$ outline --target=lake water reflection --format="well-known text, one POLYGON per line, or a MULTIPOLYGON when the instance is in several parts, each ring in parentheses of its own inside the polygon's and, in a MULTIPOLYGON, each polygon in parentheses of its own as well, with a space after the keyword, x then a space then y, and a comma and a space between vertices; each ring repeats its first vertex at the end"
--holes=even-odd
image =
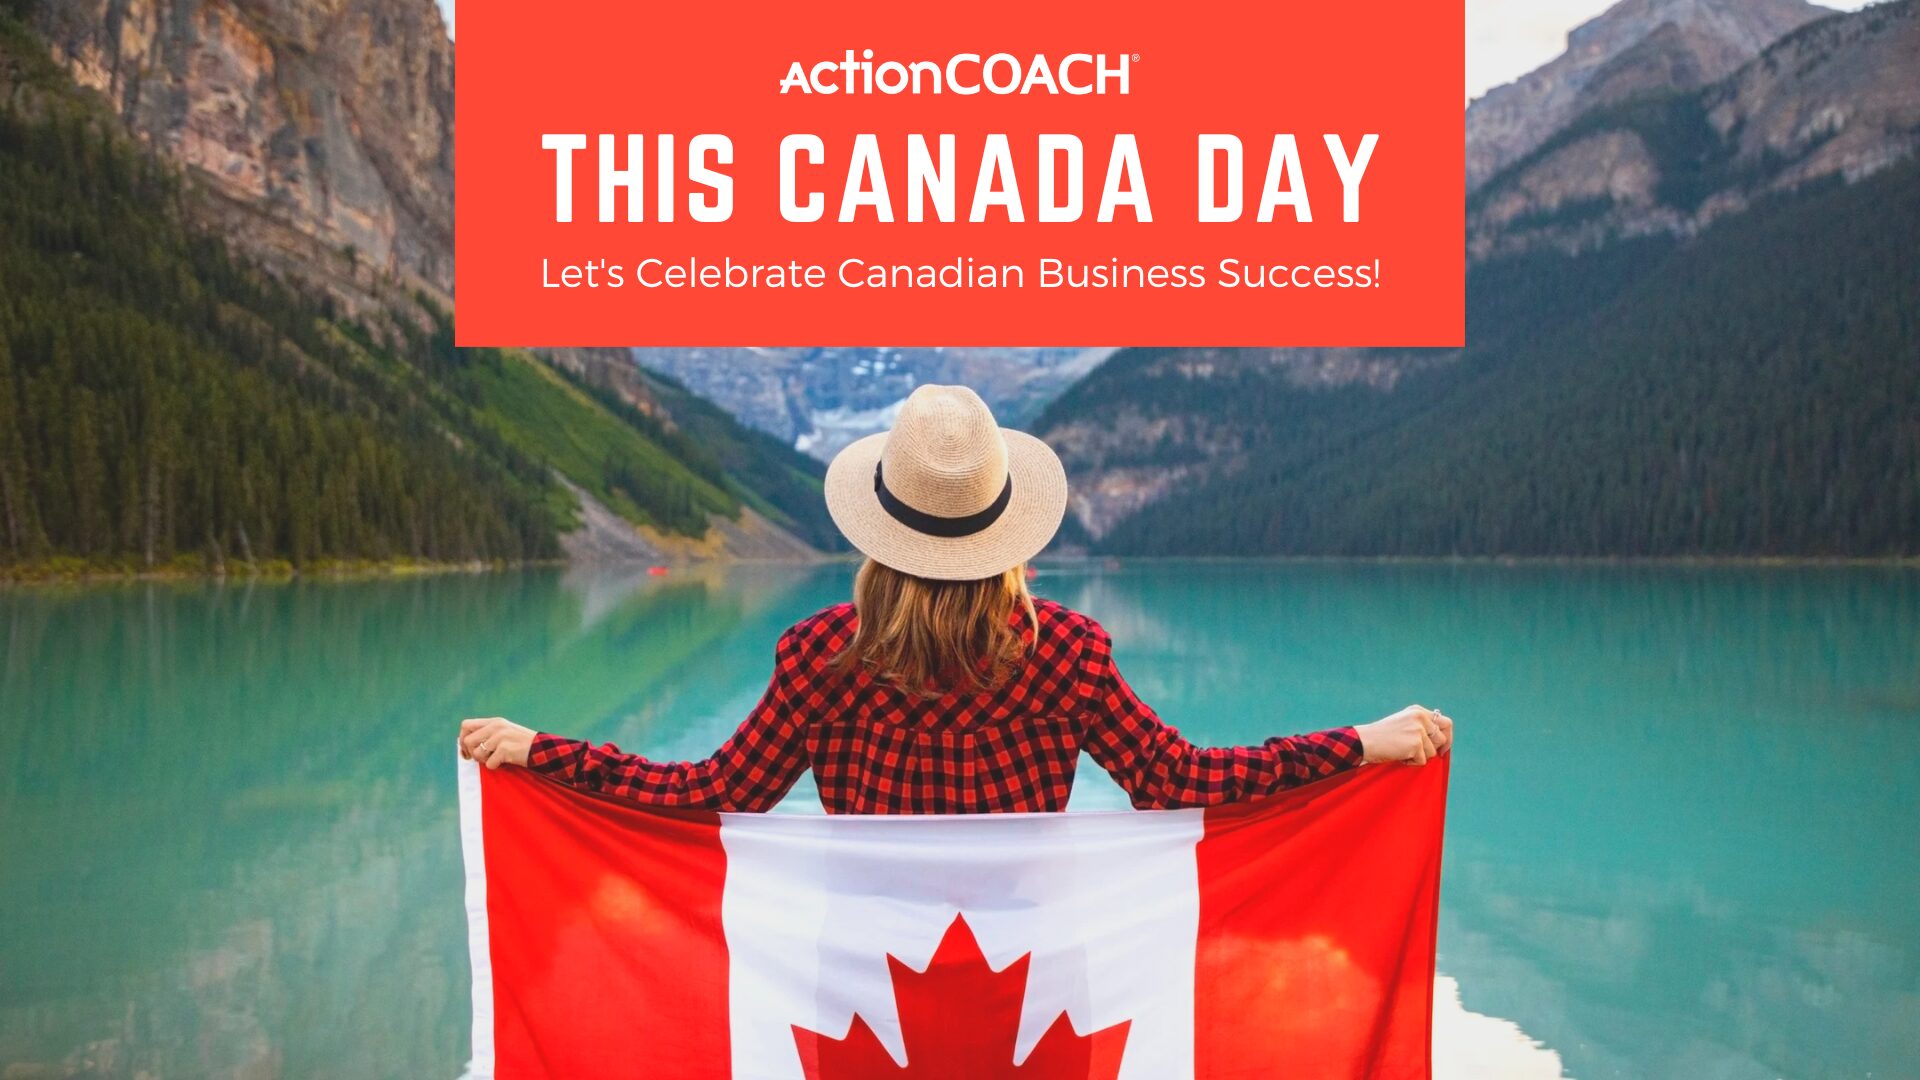
MULTIPOLYGON (((1050 567, 1036 588, 1105 621, 1135 688, 1194 739, 1226 743, 1368 719, 1412 700, 1441 707, 1460 720, 1443 894, 1437 1068, 1450 1077, 1646 1077, 1685 1080, 1920 1076, 1920 573, 1896 569, 1634 568, 1307 564, 1146 564, 1108 571, 1050 567)), ((776 634, 798 617, 847 593, 850 569, 743 568, 666 577, 545 573, 295 585, 149 585, 0 591, 0 1009, 0 1076, 452 1076, 464 1060, 467 987, 450 753, 455 719, 493 713, 663 756, 702 756, 734 726, 764 686, 776 634)), ((1083 768, 1074 809, 1124 805, 1102 773, 1083 768)), ((781 809, 818 812, 806 783, 781 809)))

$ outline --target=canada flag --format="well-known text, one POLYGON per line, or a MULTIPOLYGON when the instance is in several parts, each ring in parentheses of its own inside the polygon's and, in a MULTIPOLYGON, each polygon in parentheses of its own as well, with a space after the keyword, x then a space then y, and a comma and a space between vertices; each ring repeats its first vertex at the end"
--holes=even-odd
POLYGON ((473 980, 473 1076, 508 1078, 656 1077, 671 1080, 1140 1080, 1429 1077, 1434 955, 1447 758, 1421 768, 1372 766, 1257 802, 1203 810, 963 816, 832 817, 656 811, 581 793, 517 768, 489 771, 461 762, 460 797, 473 980))

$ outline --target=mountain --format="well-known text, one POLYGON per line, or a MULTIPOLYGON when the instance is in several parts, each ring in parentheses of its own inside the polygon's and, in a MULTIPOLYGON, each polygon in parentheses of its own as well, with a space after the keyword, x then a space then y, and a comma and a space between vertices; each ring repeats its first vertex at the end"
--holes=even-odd
POLYGON ((1593 109, 1487 180, 1469 199, 1468 252, 1475 258, 1548 246, 1573 251, 1622 237, 1656 234, 1688 235, 1762 197, 1834 175, 1857 179, 1911 154, 1920 144, 1920 17, 1912 5, 1895 3, 1809 24, 1770 47, 1761 59, 1705 90, 1653 92, 1593 109))
POLYGON ((1019 424, 1031 418, 1046 401, 1103 361, 1112 349, 852 348, 721 348, 717 349, 635 349, 638 364, 669 375, 724 407, 745 423, 825 461, 854 439, 889 427, 901 402, 917 386, 929 383, 960 383, 976 388, 1003 424, 1019 424))
POLYGON ((1468 348, 1453 350, 1126 350, 1056 400, 1035 426, 1064 456, 1073 481, 1077 541, 1101 551, 1160 554, 1909 555, 1920 553, 1920 363, 1920 258, 1920 167, 1911 163, 1919 4, 1906 0, 1806 25, 1730 76, 1707 87, 1649 96, 1585 113, 1473 194, 1470 219, 1481 231, 1468 278, 1468 348), (1487 215, 1545 163, 1582 144, 1591 171, 1645 174, 1644 185, 1494 222, 1487 215))
MULTIPOLYGON (((914 386, 928 382, 962 382, 976 387, 1006 423, 1024 424, 1065 388, 1113 350, 789 349, 639 350, 641 365, 672 375, 700 394, 710 397, 746 423, 825 459, 857 437, 887 428, 899 403, 914 386)), ((1829 12, 1804 0, 1627 0, 1571 32, 1565 55, 1516 82, 1494 89, 1467 109, 1467 174, 1472 189, 1529 154, 1576 117, 1598 107, 1633 101, 1645 94, 1700 87, 1722 79, 1782 35, 1829 12)), ((1364 359, 1351 373, 1343 367, 1350 356, 1324 350, 1282 361, 1320 370, 1325 377, 1376 379, 1380 365, 1364 359)))
MULTIPOLYGON (((81 86, 97 91, 141 143, 190 172, 205 197, 194 208, 204 226, 218 233, 246 259, 277 277, 323 293, 352 315, 408 306, 422 292, 441 307, 453 306, 454 52, 438 7, 427 0, 33 0, 22 3, 55 59, 81 86)), ((659 412, 622 350, 543 350, 541 358, 615 392, 642 412, 659 412)))
POLYGON ((360 300, 379 278, 392 277, 407 290, 426 286, 445 304, 453 291, 453 47, 436 6, 423 0, 43 0, 26 5, 55 59, 81 86, 98 91, 140 142, 189 169, 212 196, 222 234, 254 260, 275 271, 313 279, 344 296, 360 300), (351 255, 334 266, 308 257, 315 247, 351 255))
POLYGON ((1471 102, 1467 111, 1467 184, 1470 191, 1532 151, 1576 117, 1595 108, 1621 103, 1648 92, 1660 93, 1697 88, 1725 77, 1791 30, 1831 13, 1804 0, 1625 0, 1569 32, 1566 52, 1548 64, 1471 102))
POLYGON ((819 463, 741 425, 678 386, 644 377, 622 352, 455 349, 450 331, 451 55, 432 0, 320 4, 61 0, 7 0, 0 13, 0 381, 0 564, 10 573, 75 570, 191 570, 403 560, 454 562, 557 558, 806 557, 838 540, 819 500, 819 463))

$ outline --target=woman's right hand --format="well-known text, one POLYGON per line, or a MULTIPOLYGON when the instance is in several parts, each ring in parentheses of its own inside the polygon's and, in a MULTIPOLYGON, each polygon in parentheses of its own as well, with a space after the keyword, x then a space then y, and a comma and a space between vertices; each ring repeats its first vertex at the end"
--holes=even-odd
POLYGON ((1368 763, 1399 762, 1412 765, 1422 765, 1432 758, 1449 752, 1453 737, 1453 721, 1443 714, 1419 705, 1411 705, 1387 717, 1355 728, 1362 741, 1364 758, 1368 763))
POLYGON ((502 764, 527 765, 531 744, 536 734, 533 730, 503 717, 464 719, 460 726, 459 746, 462 756, 476 761, 490 769, 498 769, 502 764))

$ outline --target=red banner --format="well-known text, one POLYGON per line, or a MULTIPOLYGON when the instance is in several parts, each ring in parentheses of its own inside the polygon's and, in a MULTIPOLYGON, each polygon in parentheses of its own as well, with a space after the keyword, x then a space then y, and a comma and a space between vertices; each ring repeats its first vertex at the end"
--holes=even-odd
POLYGON ((1463 9, 1456 4, 1213 5, 982 0, 961 11, 895 3, 639 5, 603 0, 556 5, 464 0, 458 40, 457 336, 462 345, 1460 345, 1463 335, 1463 9))

